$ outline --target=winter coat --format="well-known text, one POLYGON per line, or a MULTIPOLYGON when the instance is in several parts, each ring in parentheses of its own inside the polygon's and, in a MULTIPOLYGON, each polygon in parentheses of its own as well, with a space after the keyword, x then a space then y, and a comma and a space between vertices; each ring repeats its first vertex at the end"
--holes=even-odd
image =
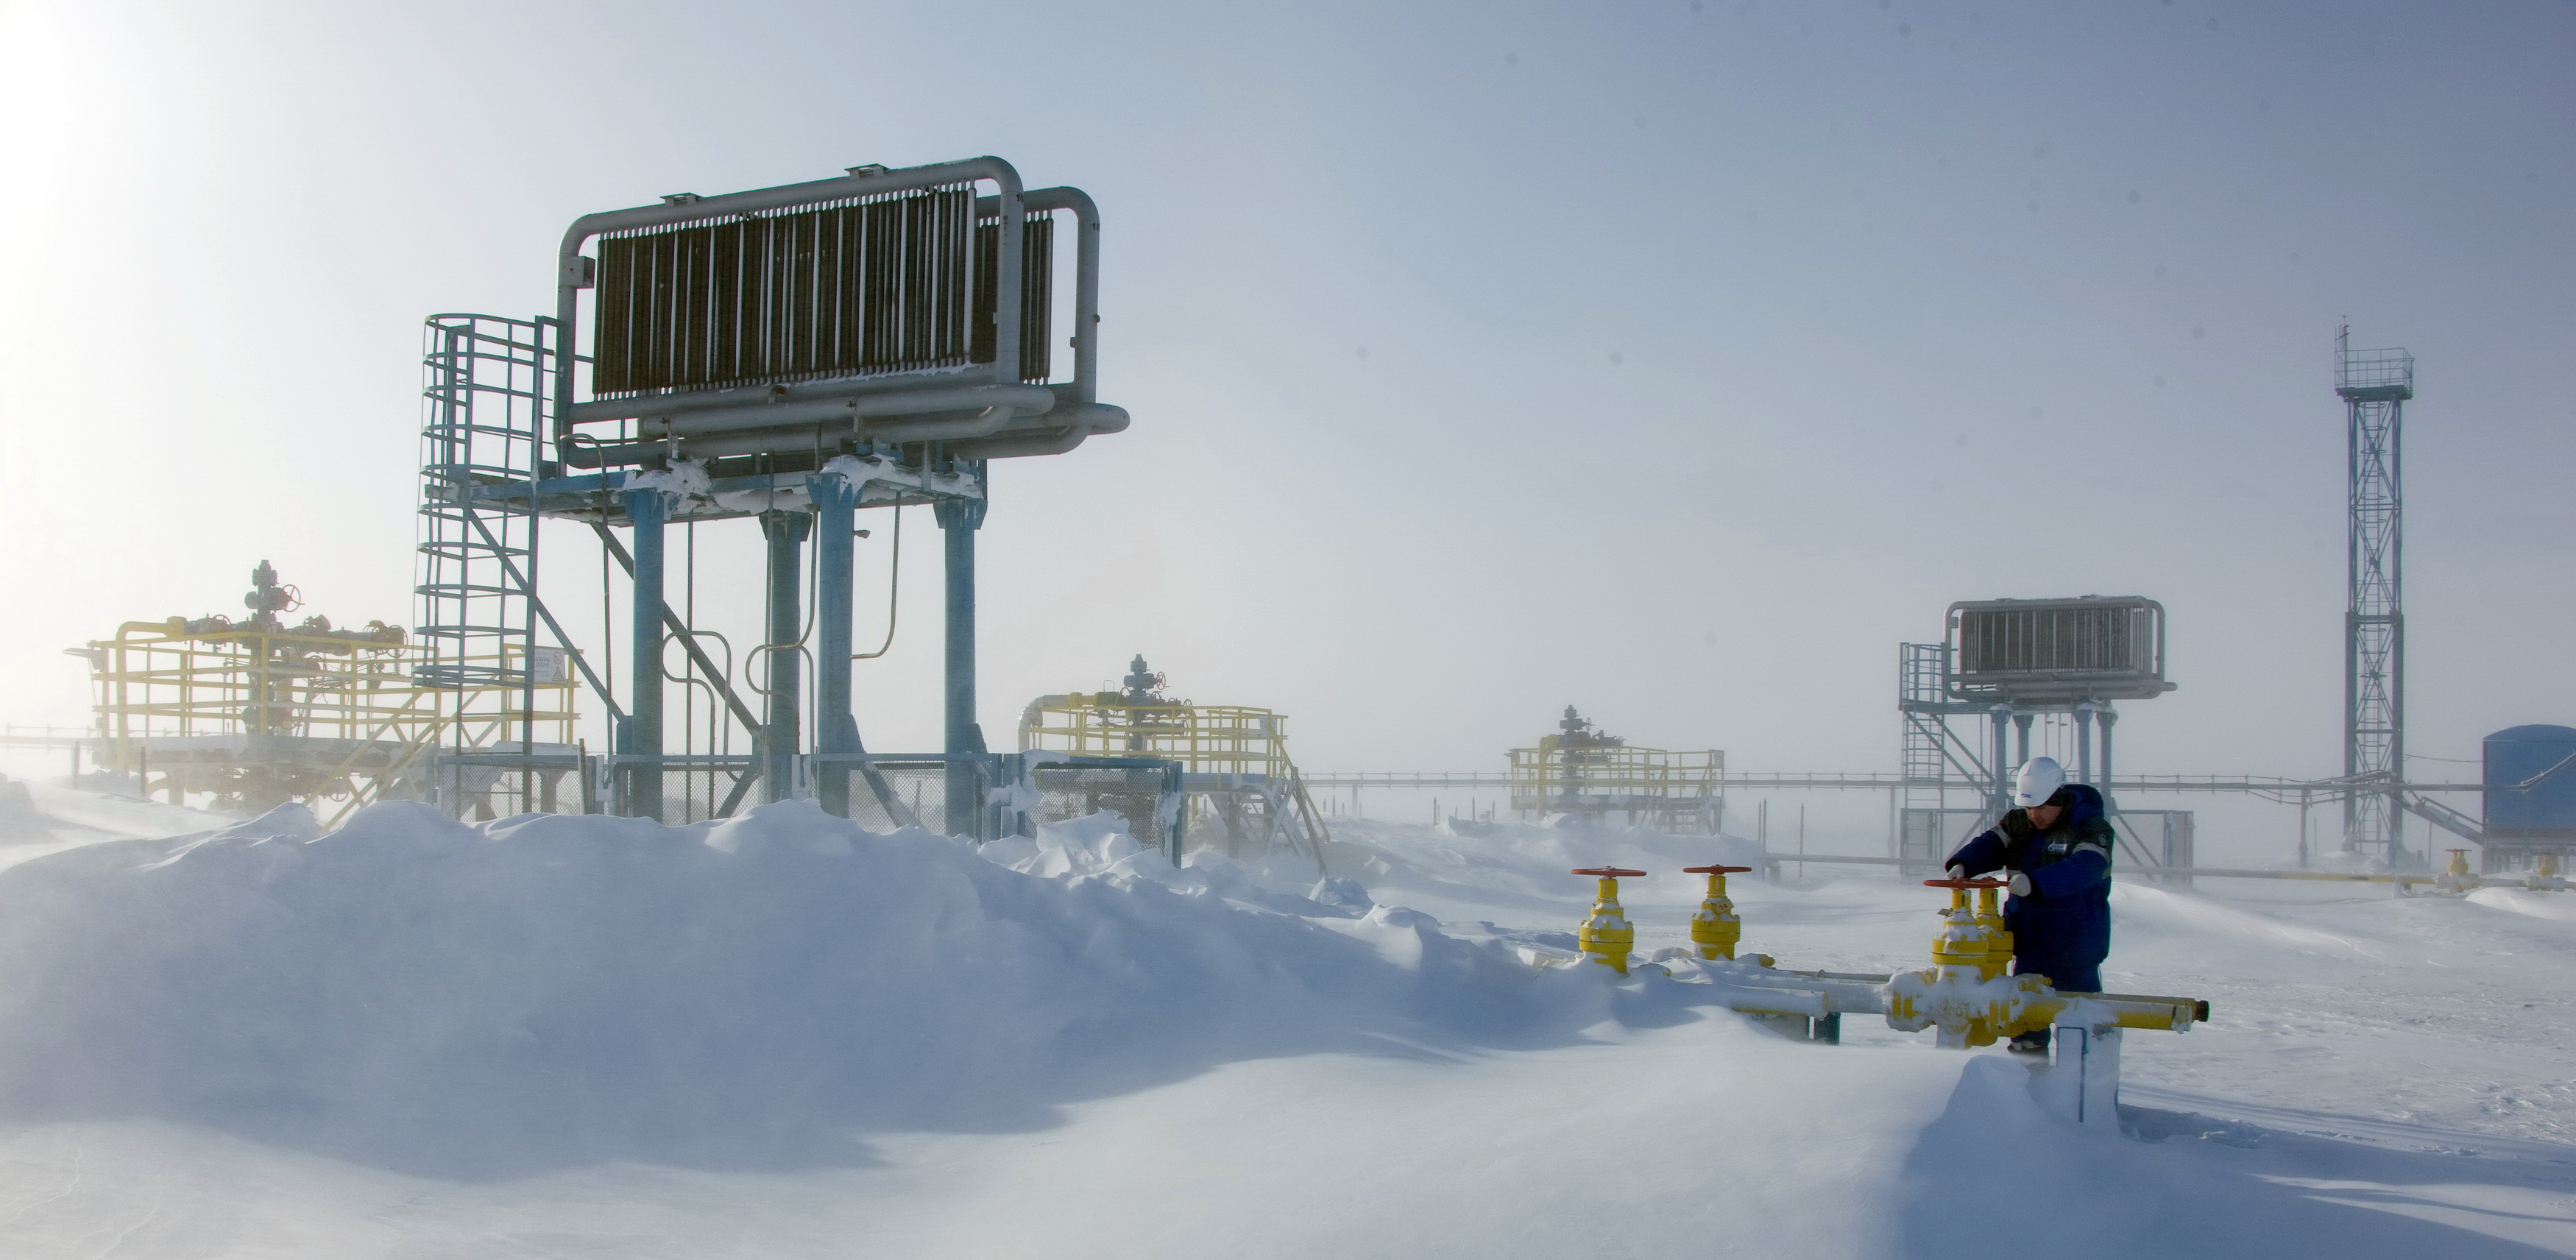
POLYGON ((2008 897, 2003 913, 2015 944, 2015 972, 2046 974, 2058 989, 2079 992, 2099 991, 2098 965, 2107 957, 2110 940, 2110 862, 2115 836, 2097 789, 2074 783, 2065 788, 2071 799, 2052 828, 2039 832, 2023 809, 2010 810, 1998 824, 1968 841, 1946 860, 1972 877, 2000 869, 2027 873, 2032 893, 2008 897))

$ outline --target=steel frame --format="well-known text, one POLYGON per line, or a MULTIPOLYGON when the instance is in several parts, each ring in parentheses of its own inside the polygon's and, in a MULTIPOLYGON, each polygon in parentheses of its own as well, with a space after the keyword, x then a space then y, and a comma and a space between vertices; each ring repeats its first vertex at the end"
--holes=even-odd
POLYGON ((2344 798, 2344 851, 2399 862, 2405 858, 2400 825, 2404 816, 2404 622, 2402 604, 2402 405, 2413 396, 2413 358, 2404 349, 2350 350, 2348 325, 2337 335, 2336 393, 2346 403, 2348 443, 2348 599, 2345 624, 2344 780, 2386 785, 2382 791, 2353 793, 2344 798))
MULTIPOLYGON (((616 681, 582 669, 611 716, 613 734, 604 807, 658 819, 665 812, 664 773, 728 777, 727 814, 757 782, 768 800, 812 794, 832 813, 847 815, 853 768, 897 822, 911 818, 860 741, 850 699, 854 513, 866 507, 932 504, 946 539, 946 748, 928 760, 946 767, 943 816, 950 829, 981 835, 984 742, 975 723, 974 536, 984 518, 990 459, 1060 453, 1127 424, 1125 411, 1097 401, 1099 215, 1088 196, 1071 187, 1026 191, 1009 163, 986 157, 913 168, 853 167, 844 177, 718 196, 674 194, 658 205, 586 215, 566 229, 558 259, 556 314, 530 322, 441 316, 524 329, 534 385, 512 377, 504 431, 469 430, 507 447, 506 466, 432 479, 423 514, 441 522, 440 553, 503 568, 503 578, 424 582, 486 601, 518 599, 526 614, 496 620, 526 642, 540 620, 564 637, 535 595, 537 519, 548 516, 588 522, 627 574, 630 620, 622 708, 616 681), (876 369, 621 390, 584 399, 590 360, 573 349, 600 268, 582 249, 605 235, 647 234, 885 201, 934 189, 949 197, 981 186, 966 222, 989 245, 969 286, 990 285, 993 323, 986 361, 892 363, 876 369), (739 680, 709 657, 665 595, 670 526, 749 516, 763 522, 770 556, 764 658, 766 713, 757 715, 735 690, 739 680), (1022 273, 1033 216, 1070 215, 1075 232, 1071 380, 1023 380, 1022 273), (703 681, 754 745, 750 757, 668 755, 663 696, 668 681, 703 681), (454 521, 504 522, 481 549, 455 544, 454 521), (802 618, 801 549, 810 533, 814 550, 811 614, 802 618), (668 640, 681 642, 695 678, 671 679, 663 662, 668 640), (811 660, 812 712, 799 702, 811 660), (528 521, 524 545, 508 523, 528 521)), ((423 623, 479 627, 487 622, 460 613, 423 623)))

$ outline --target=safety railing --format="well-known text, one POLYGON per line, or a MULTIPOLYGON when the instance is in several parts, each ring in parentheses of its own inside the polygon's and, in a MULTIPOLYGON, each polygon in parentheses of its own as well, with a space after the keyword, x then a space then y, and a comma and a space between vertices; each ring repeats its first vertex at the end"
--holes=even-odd
POLYGON ((1101 704, 1090 695, 1073 695, 1054 704, 1034 707, 1023 717, 1020 742, 1025 750, 1059 752, 1082 757, 1150 757, 1178 761, 1191 773, 1292 777, 1296 770, 1287 750, 1283 716, 1262 708, 1182 703, 1163 705, 1101 704))
POLYGON ((1722 751, 1674 751, 1618 745, 1556 747, 1511 749, 1508 775, 1513 809, 1547 811, 1589 806, 1623 809, 1647 802, 1690 804, 1717 799, 1724 790, 1724 761, 1722 751))
POLYGON ((2402 347, 2343 351, 2337 355, 2336 385, 2338 389, 2362 389, 2412 385, 2413 356, 2402 347))
POLYGON ((527 682, 527 654, 515 650, 484 664, 492 683, 456 688, 427 688, 416 685, 412 673, 427 655, 395 629, 334 633, 323 627, 275 632, 241 628, 173 631, 148 622, 158 633, 135 634, 135 622, 116 638, 90 644, 99 735, 111 747, 148 737, 245 734, 352 740, 411 740, 455 720, 463 704, 489 700, 488 715, 520 737, 545 742, 567 742, 575 716, 569 682, 527 682), (531 691, 538 700, 532 711, 522 701, 531 691))

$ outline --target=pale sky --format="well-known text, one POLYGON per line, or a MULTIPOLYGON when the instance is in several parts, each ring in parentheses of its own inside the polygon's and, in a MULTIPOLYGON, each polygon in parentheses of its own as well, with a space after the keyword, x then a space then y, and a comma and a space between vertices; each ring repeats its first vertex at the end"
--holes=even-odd
MULTIPOLYGON (((1032 695, 1106 685, 1141 651, 1190 698, 1281 709, 1310 770, 1495 769, 1570 702, 1640 744, 1725 750, 1738 770, 1893 770, 1896 644, 1935 637, 1953 599, 2140 593, 2168 606, 2174 694, 2123 707, 2122 770, 2324 775, 2340 771, 2345 433, 2329 379, 2335 327, 2419 357, 2405 443, 2410 750, 2467 759, 2491 730, 2576 719, 2568 480, 2576 7, 2561 3, 1656 3, 1335 5, 5 4, 0 17, 0 513, 11 614, 0 622, 0 722, 78 724, 88 701, 73 647, 130 620, 240 611, 249 568, 267 558, 336 622, 410 621, 421 317, 440 310, 525 316, 550 307, 556 239, 583 212, 825 177, 852 165, 1002 155, 1030 182, 1085 187, 1104 212, 1103 393, 1135 421, 1067 456, 999 463, 984 546, 982 722, 998 746, 1032 695)), ((879 751, 937 744, 936 551, 913 549, 895 654, 860 668, 861 731, 879 751)), ((749 630, 755 525, 701 527, 699 603, 749 630)), ((598 550, 563 528, 548 536, 549 599, 576 624, 596 625, 598 550)), ((862 550, 860 638, 882 624, 883 529, 862 550)), ((2249 850, 2279 848, 2278 814, 2241 811, 2249 850)), ((1882 800, 1820 807, 1875 835, 1882 800)))

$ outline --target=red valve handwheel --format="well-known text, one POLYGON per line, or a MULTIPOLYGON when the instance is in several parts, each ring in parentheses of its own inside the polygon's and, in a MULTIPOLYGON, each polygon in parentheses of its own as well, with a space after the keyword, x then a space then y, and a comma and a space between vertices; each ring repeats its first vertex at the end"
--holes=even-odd
POLYGON ((1571 870, 1571 874, 1605 877, 1640 877, 1646 875, 1645 871, 1613 867, 1579 868, 1571 870))
POLYGON ((2007 881, 1989 878, 1977 878, 1954 880, 1946 879, 1924 880, 1924 886, 1957 889, 1983 889, 2008 887, 2007 881))
POLYGON ((1754 868, 1743 866, 1709 865, 1683 868, 1685 873, 1717 874, 1724 874, 1749 872, 1754 868))

